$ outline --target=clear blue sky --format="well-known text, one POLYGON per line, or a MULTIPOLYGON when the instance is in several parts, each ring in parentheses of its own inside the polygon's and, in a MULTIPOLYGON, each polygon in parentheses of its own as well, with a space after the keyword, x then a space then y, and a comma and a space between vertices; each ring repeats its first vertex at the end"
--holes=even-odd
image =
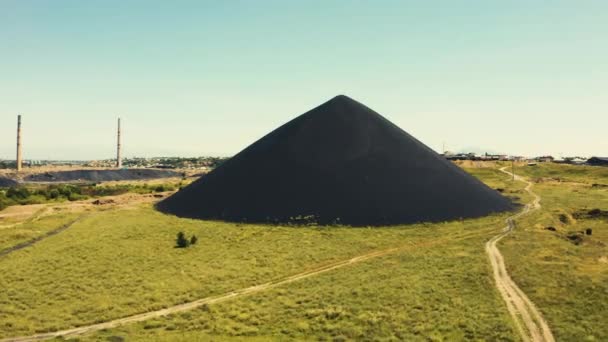
POLYGON ((234 154, 272 129, 337 94, 347 94, 374 109, 438 151, 445 140, 449 150, 480 149, 526 155, 550 154, 608 155, 608 1, 511 0, 507 1, 228 1, 44 1, 0 0, 0 158, 14 158, 16 113, 24 114, 25 158, 84 159, 114 157, 116 116, 123 117, 125 155, 134 156, 234 154))

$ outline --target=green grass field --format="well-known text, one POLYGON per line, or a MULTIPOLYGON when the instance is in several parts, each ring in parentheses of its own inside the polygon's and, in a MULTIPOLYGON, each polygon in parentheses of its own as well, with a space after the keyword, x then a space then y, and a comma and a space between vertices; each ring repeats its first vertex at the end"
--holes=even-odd
POLYGON ((29 241, 35 238, 70 222, 79 217, 79 214, 69 213, 59 213, 54 215, 44 217, 38 220, 33 220, 29 219, 22 223, 10 228, 4 228, 0 229, 0 251, 18 244, 29 241))
POLYGON ((557 340, 568 341, 608 341, 608 219, 574 218, 578 212, 587 212, 592 209, 608 210, 608 187, 593 186, 593 184, 608 184, 608 168, 549 164, 540 164, 534 167, 521 167, 516 169, 517 173, 528 176, 536 181, 535 190, 542 198, 542 209, 531 216, 522 219, 512 237, 503 241, 501 248, 507 261, 508 268, 514 279, 542 311, 549 322, 557 340), (568 236, 578 236, 583 240, 576 245, 568 236), (592 229, 592 236, 577 234, 588 228, 592 229), (556 231, 546 230, 552 226, 556 231))
MULTIPOLYGON (((0 338, 25 335, 91 324, 158 309, 267 282, 374 251, 400 247, 398 251, 265 291, 178 314, 77 337, 81 340, 216 340, 235 339, 279 340, 302 339, 325 340, 488 340, 519 341, 505 306, 494 285, 484 243, 503 228, 506 214, 471 220, 379 228, 261 226, 181 219, 156 212, 147 204, 131 209, 94 211, 67 230, 25 249, 0 258, 0 338), (198 244, 187 249, 173 248, 178 230, 199 236, 198 244)), ((608 301, 608 265, 603 259, 607 257, 608 229, 606 220, 572 218, 580 208, 600 208, 608 211, 608 190, 591 184, 608 184, 608 176, 592 167, 587 175, 564 167, 539 165, 536 169, 517 168, 517 172, 540 180, 535 189, 543 198, 543 209, 520 221, 516 233, 503 240, 500 245, 513 278, 546 316, 558 340, 607 340, 608 333, 605 327, 608 301), (593 236, 584 236, 582 244, 576 245, 565 236, 588 227, 593 228, 593 236), (540 179, 561 177, 561 182, 540 179), (556 228, 555 232, 543 229, 550 225, 556 228), (572 220, 564 223, 562 215, 572 220)), ((514 182, 495 168, 472 168, 467 170, 506 195, 524 202, 529 200, 521 182, 514 182)), ((41 219, 15 228, 34 235, 46 228, 70 219, 69 213, 41 219)), ((18 240, 10 232, 0 231, 0 244, 7 245, 18 240)))

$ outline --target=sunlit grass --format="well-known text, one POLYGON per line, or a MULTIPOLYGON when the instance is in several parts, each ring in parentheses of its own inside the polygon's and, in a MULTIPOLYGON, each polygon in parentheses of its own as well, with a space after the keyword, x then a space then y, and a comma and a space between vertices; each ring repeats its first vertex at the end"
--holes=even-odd
MULTIPOLYGON (((378 228, 320 227, 292 227, 249 225, 182 219, 158 213, 148 206, 133 210, 117 210, 93 213, 64 232, 0 260, 0 285, 5 291, 0 292, 0 336, 14 336, 67 328, 99 322, 157 309, 266 282, 372 251, 398 246, 405 246, 404 252, 385 262, 395 264, 392 271, 380 263, 378 277, 388 278, 403 260, 410 260, 401 282, 419 273, 415 288, 421 291, 416 301, 440 301, 443 294, 430 292, 423 289, 447 286, 454 294, 474 280, 479 292, 474 306, 484 306, 492 318, 476 323, 472 333, 480 336, 495 329, 497 320, 507 327, 496 332, 514 338, 510 321, 494 288, 483 252, 483 242, 501 228, 505 214, 472 220, 378 228), (445 283, 456 269, 444 270, 432 266, 451 253, 434 253, 433 248, 459 250, 452 260, 444 260, 446 267, 456 267, 461 274, 452 279, 460 279, 452 284, 445 283), (198 245, 185 249, 173 248, 178 230, 199 236, 198 245), (421 255, 418 263, 407 255, 421 255), (471 264, 462 261, 471 256, 471 264)), ((345 268, 344 272, 353 271, 352 285, 346 277, 340 287, 349 288, 370 282, 374 275, 366 264, 345 268), (358 266, 365 270, 366 278, 357 279, 358 266)), ((369 299, 370 308, 349 308, 364 316, 368 310, 381 312, 386 304, 369 299)), ((402 305, 408 306, 414 298, 405 291, 401 300, 396 296, 400 291, 393 290, 384 300, 391 301, 403 300, 402 305)), ((462 309, 456 306, 452 311, 447 305, 443 310, 445 317, 460 317, 462 309)), ((332 286, 334 276, 319 278, 329 280, 313 293, 325 293, 323 286, 332 286)), ((465 328, 456 328, 451 331, 433 330, 433 334, 449 336, 465 328)), ((421 336, 431 333, 429 319, 427 328, 419 327, 421 336)), ((438 313, 430 306, 424 315, 431 317, 438 313)), ((336 291, 334 301, 349 300, 336 291)), ((376 291, 389 291, 388 285, 376 291)), ((404 333, 416 327, 404 327, 404 333)), ((272 331, 272 321, 265 331, 272 331)), ((316 328, 304 333, 315 333, 316 328)))
POLYGON ((608 312, 608 222, 604 219, 574 219, 573 214, 580 211, 587 211, 594 208, 608 210, 608 188, 592 187, 593 184, 608 184, 608 168, 575 166, 550 164, 540 164, 535 167, 522 167, 517 172, 531 176, 537 182, 533 189, 542 197, 541 210, 519 221, 518 228, 511 237, 504 239, 500 247, 506 259, 507 266, 514 279, 545 315, 557 340, 568 341, 601 341, 608 340, 608 326, 606 316, 608 312), (567 235, 578 234, 588 228, 592 229, 592 236, 581 235, 584 242, 577 245, 568 239, 567 235), (556 228, 555 232, 545 229, 548 227, 556 228))
MULTIPOLYGON (((494 287, 491 270, 482 245, 504 226, 505 214, 472 220, 378 228, 261 226, 181 219, 156 212, 148 205, 136 209, 96 212, 63 233, 0 260, 0 336, 5 337, 62 329, 99 322, 157 309, 262 283, 372 251, 401 246, 399 252, 348 266, 266 291, 183 313, 79 337, 83 340, 103 340, 119 336, 131 340, 224 340, 228 339, 281 340, 301 339, 328 340, 392 339, 397 340, 519 340, 504 304, 494 287), (199 237, 198 245, 185 249, 173 248, 178 230, 199 237)), ((552 173, 563 166, 540 166, 553 174, 517 170, 537 178, 562 178, 562 182, 544 179, 533 188, 543 197, 543 209, 518 221, 516 232, 499 245, 514 279, 545 315, 558 340, 606 340, 605 315, 608 310, 608 277, 604 260, 608 238, 605 220, 570 220, 574 211, 598 207, 607 210, 608 190, 591 185, 608 183, 597 169, 591 169, 587 182, 580 173, 564 167, 564 178, 552 173), (577 247, 564 236, 584 228, 593 228, 593 234, 577 247), (548 226, 556 227, 556 232, 544 230, 548 226), (563 222, 559 215, 566 215, 569 221, 563 222), (577 183, 565 182, 567 176, 577 183)), ((516 201, 527 202, 531 198, 523 191, 524 183, 511 181, 507 175, 493 168, 466 169, 516 201)), ((41 220, 38 224, 54 224, 41 220)))

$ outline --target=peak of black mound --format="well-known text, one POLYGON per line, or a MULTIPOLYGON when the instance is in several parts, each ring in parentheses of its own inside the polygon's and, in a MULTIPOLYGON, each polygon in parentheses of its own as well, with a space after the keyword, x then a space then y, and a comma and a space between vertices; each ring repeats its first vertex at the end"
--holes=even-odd
POLYGON ((339 223, 357 226, 364 225, 382 225, 447 220, 480 216, 512 209, 510 201, 451 163, 371 109, 344 95, 340 95, 285 124, 259 140, 226 162, 218 168, 157 205, 159 210, 182 217, 252 222, 290 222, 304 218, 323 224, 339 223))

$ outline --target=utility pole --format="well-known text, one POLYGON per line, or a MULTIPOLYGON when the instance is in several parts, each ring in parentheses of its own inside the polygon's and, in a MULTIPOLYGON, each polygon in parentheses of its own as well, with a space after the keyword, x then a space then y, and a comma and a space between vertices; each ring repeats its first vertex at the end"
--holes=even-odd
POLYGON ((19 173, 22 169, 22 152, 21 131, 21 115, 18 115, 17 132, 17 141, 16 162, 16 169, 19 173))
POLYGON ((118 119, 117 139, 117 155, 116 166, 117 168, 121 168, 122 167, 121 148, 121 121, 119 117, 118 119))
POLYGON ((514 165, 514 158, 511 159, 512 165, 511 165, 512 167, 512 181, 515 181, 514 165))

